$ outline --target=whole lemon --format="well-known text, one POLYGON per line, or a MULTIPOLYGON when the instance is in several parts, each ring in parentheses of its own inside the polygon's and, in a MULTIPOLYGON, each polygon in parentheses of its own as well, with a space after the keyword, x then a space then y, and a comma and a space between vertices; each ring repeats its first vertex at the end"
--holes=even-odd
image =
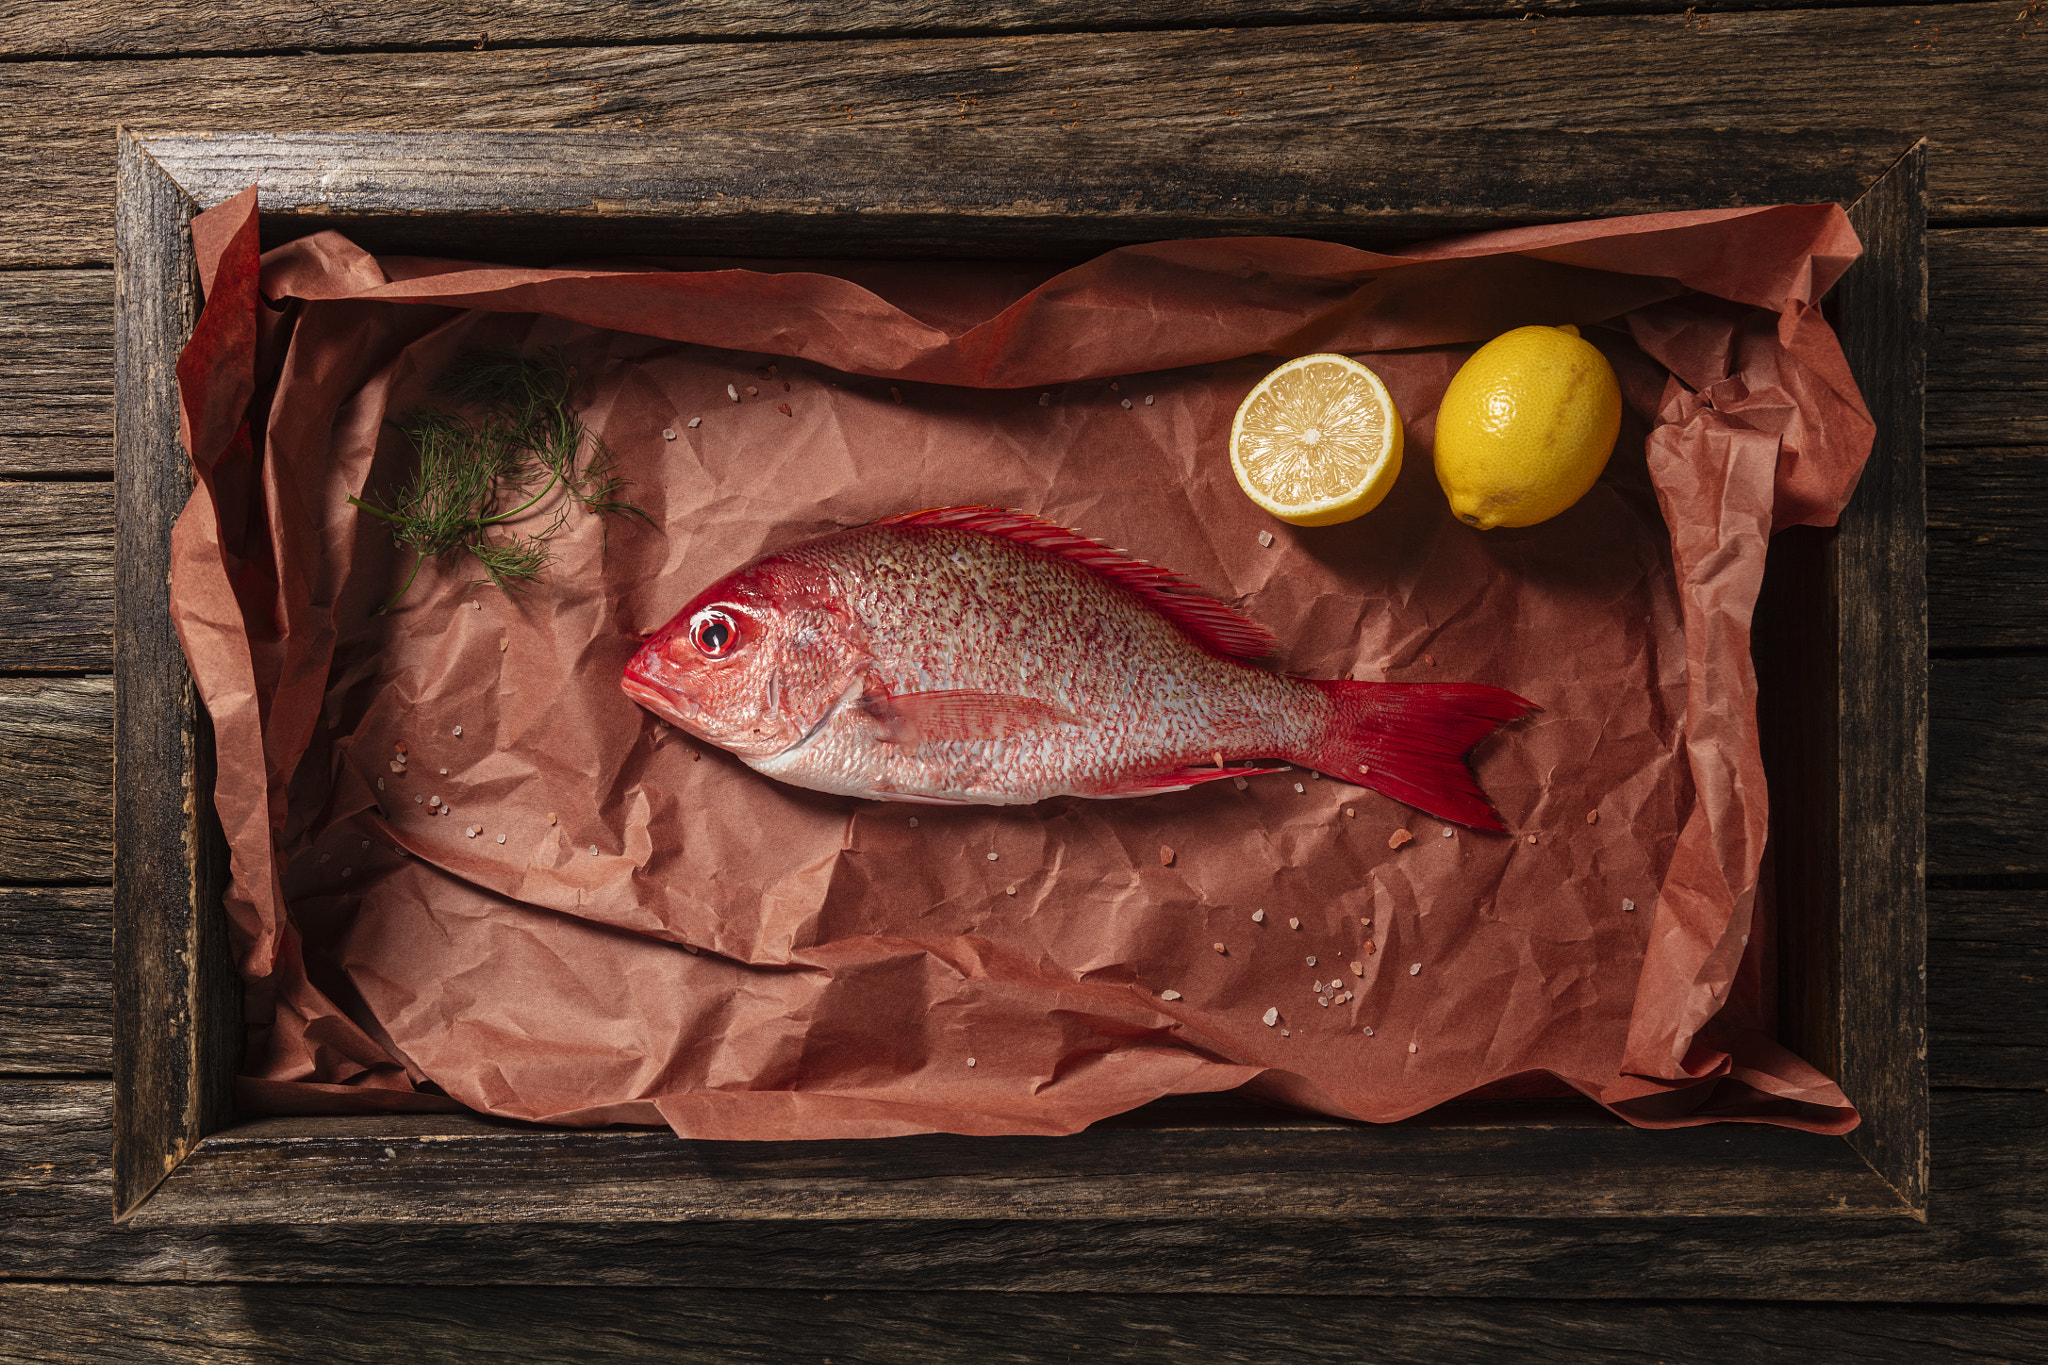
POLYGON ((1455 516, 1478 529, 1531 526, 1563 512, 1589 491, 1606 465, 1619 431, 1621 399, 1615 372, 1599 350, 1568 326, 1525 326, 1500 335, 1475 352, 1452 379, 1439 409, 1435 446, 1435 471, 1455 516))

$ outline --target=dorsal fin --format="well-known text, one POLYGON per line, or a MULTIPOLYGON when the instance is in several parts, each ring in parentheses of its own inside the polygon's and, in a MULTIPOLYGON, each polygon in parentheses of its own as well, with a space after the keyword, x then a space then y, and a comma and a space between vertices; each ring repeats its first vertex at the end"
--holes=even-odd
POLYGON ((932 508, 883 518, 877 525, 961 530, 1003 538, 1058 556, 1097 573, 1129 591, 1162 614, 1198 644, 1227 657, 1254 659, 1270 654, 1278 644, 1272 634, 1183 576, 1147 563, 1028 513, 986 506, 932 508))

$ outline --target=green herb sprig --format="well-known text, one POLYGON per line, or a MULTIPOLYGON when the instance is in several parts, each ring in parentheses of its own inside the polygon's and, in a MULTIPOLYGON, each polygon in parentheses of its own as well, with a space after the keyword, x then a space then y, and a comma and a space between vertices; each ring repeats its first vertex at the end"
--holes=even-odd
POLYGON ((383 508, 351 495, 349 503, 389 524, 397 543, 416 552, 406 583, 375 614, 384 614, 407 593, 426 559, 469 554, 486 574, 470 583, 472 589, 489 583, 509 592, 537 579, 555 557, 545 544, 577 509, 602 515, 617 513, 651 519, 621 494, 629 485, 615 473, 616 455, 598 438, 588 437, 570 409, 578 381, 577 369, 557 351, 530 359, 508 351, 473 352, 451 367, 436 386, 474 414, 426 411, 397 424, 419 456, 410 482, 383 508), (521 532, 513 524, 538 519, 537 528, 521 532))

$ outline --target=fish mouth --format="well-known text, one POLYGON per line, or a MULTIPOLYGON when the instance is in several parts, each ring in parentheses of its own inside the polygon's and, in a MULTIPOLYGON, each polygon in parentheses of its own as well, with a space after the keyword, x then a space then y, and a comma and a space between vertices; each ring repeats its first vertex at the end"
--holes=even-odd
POLYGON ((695 726, 681 714, 666 694, 634 676, 628 674, 622 678, 622 689, 636 701, 660 717, 693 734, 698 734, 695 726))

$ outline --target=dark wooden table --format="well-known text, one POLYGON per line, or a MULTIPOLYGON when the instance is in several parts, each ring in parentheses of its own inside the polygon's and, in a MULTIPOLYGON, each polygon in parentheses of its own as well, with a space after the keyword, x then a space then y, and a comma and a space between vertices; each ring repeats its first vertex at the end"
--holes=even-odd
POLYGON ((8 129, 0 146, 10 205, 0 218, 0 857, 0 1360, 987 1359, 1706 1360, 2048 1358, 2048 606, 2048 414, 2048 8, 2039 2, 1698 10, 1640 0, 1567 0, 1540 13, 1478 0, 1210 0, 1119 7, 1096 0, 701 0, 314 5, 272 0, 184 0, 152 6, 0 4, 8 129), (1931 699, 1927 974, 1934 1161, 1928 1222, 1905 1231, 1849 1220, 1773 1227, 1739 1256, 1687 1219, 1572 1229, 1534 1220, 1245 1226, 1225 1278, 1210 1271, 1215 1230, 1105 1228, 1086 1254, 1042 1225, 992 1223, 933 1234, 881 1225, 590 1227, 561 1235, 615 1240, 617 1270, 598 1286, 554 1284, 543 1239, 483 1228, 116 1228, 109 1213, 112 548, 112 201, 116 126, 260 129, 973 127, 998 124, 1132 138, 1239 122, 1359 128, 1891 128, 1929 136, 1931 334, 1927 401, 1931 699))

